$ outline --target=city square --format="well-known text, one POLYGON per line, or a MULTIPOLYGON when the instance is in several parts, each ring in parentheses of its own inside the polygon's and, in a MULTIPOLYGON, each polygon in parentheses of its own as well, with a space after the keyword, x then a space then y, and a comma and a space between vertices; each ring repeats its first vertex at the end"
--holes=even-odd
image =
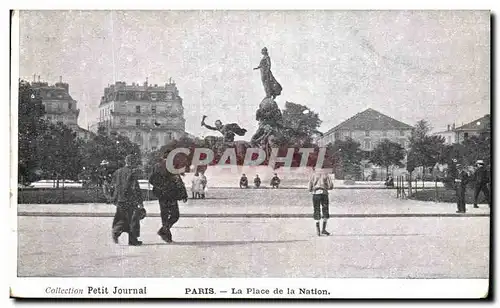
POLYGON ((453 204, 433 203, 395 199, 395 190, 341 189, 331 191, 331 218, 328 225, 332 236, 316 237, 309 194, 304 190, 258 190, 214 189, 207 200, 190 200, 180 206, 181 218, 172 230, 175 243, 165 244, 156 233, 160 225, 158 201, 148 201, 145 206, 149 214, 142 222, 141 239, 144 244, 140 247, 126 246, 127 234, 121 236, 119 246, 112 243, 110 229, 114 208, 112 204, 19 205, 18 230, 18 276, 63 277, 283 277, 362 278, 487 278, 489 274, 490 217, 487 205, 482 203, 479 209, 471 209, 465 217, 455 213, 453 204), (295 200, 288 204, 280 201, 285 194, 295 200))

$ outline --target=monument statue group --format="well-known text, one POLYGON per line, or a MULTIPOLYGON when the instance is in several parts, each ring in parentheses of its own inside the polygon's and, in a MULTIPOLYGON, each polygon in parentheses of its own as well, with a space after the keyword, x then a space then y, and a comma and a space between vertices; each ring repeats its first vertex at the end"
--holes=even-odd
MULTIPOLYGON (((277 146, 277 141, 283 136, 282 132, 285 128, 283 124, 281 111, 274 99, 282 93, 282 87, 271 72, 271 60, 267 48, 265 47, 261 50, 262 58, 259 65, 253 70, 260 70, 262 84, 264 88, 265 96, 260 103, 256 113, 256 119, 259 123, 258 129, 252 137, 250 143, 254 147, 259 147, 265 150, 268 155, 270 153, 270 149, 277 146)), ((215 120, 215 126, 210 126, 205 123, 206 116, 203 116, 201 125, 208 129, 218 131, 222 134, 224 143, 233 143, 235 135, 242 136, 246 134, 247 130, 234 123, 224 124, 219 120, 215 120)))

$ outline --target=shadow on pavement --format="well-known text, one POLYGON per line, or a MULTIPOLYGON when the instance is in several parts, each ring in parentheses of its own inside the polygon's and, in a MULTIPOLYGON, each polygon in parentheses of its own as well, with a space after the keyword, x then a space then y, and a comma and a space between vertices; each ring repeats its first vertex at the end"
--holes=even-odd
POLYGON ((282 243, 303 242, 307 240, 284 240, 282 241, 188 241, 184 242, 162 243, 143 243, 142 247, 143 246, 163 245, 168 246, 226 246, 237 245, 260 244, 278 244, 282 243))
POLYGON ((368 237, 372 236, 372 237, 395 236, 425 236, 425 234, 333 234, 333 233, 329 236, 332 237, 337 237, 335 236, 344 237, 368 237))

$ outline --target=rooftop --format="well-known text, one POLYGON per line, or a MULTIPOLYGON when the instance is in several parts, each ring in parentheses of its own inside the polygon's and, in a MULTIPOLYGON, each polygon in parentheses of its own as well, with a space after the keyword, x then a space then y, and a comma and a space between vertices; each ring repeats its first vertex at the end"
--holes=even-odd
POLYGON ((456 128, 457 131, 468 130, 468 131, 487 130, 491 130, 491 122, 490 115, 488 114, 484 116, 471 122, 456 128))
POLYGON ((413 129, 413 127, 383 114, 373 109, 368 108, 336 126, 328 131, 325 135, 330 134, 336 131, 341 130, 405 130, 409 130, 413 129))

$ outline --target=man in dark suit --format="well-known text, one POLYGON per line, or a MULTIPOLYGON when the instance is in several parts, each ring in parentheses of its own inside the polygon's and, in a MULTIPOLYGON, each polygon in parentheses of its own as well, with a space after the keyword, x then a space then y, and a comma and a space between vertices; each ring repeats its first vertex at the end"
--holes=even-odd
POLYGON ((482 160, 478 160, 476 163, 477 168, 474 174, 474 186, 475 190, 474 195, 474 208, 478 208, 478 198, 481 191, 482 191, 489 206, 491 206, 490 197, 490 193, 488 188, 489 180, 489 175, 486 169, 482 160))
POLYGON ((159 163, 154 166, 153 171, 150 176, 149 181, 153 186, 153 192, 159 201, 160 211, 162 226, 157 233, 165 242, 169 243, 173 242, 172 237, 171 228, 178 220, 180 216, 178 202, 180 200, 187 203, 187 192, 184 184, 179 174, 172 174, 167 170, 166 159, 171 150, 167 150, 163 156, 163 158, 159 163))
POLYGON ((134 163, 134 159, 133 155, 127 155, 125 159, 125 166, 117 170, 112 177, 112 186, 113 188, 112 201, 116 206, 116 211, 112 226, 112 237, 114 242, 118 244, 118 239, 122 232, 127 232, 129 235, 129 245, 138 246, 143 243, 137 239, 140 235, 140 226, 139 209, 143 208, 143 203, 142 194, 140 189, 136 172, 133 167, 134 163))
POLYGON ((454 178, 457 200, 457 213, 465 213, 466 211, 466 201, 465 197, 467 185, 469 181, 469 177, 466 168, 464 168, 461 164, 457 164, 456 166, 458 171, 458 173, 455 179, 454 178))
POLYGON ((280 179, 277 174, 276 172, 271 180, 271 187, 274 188, 279 188, 280 183, 280 179))
POLYGON ((248 179, 245 174, 242 174, 242 178, 241 176, 239 184, 240 188, 248 188, 248 179))

